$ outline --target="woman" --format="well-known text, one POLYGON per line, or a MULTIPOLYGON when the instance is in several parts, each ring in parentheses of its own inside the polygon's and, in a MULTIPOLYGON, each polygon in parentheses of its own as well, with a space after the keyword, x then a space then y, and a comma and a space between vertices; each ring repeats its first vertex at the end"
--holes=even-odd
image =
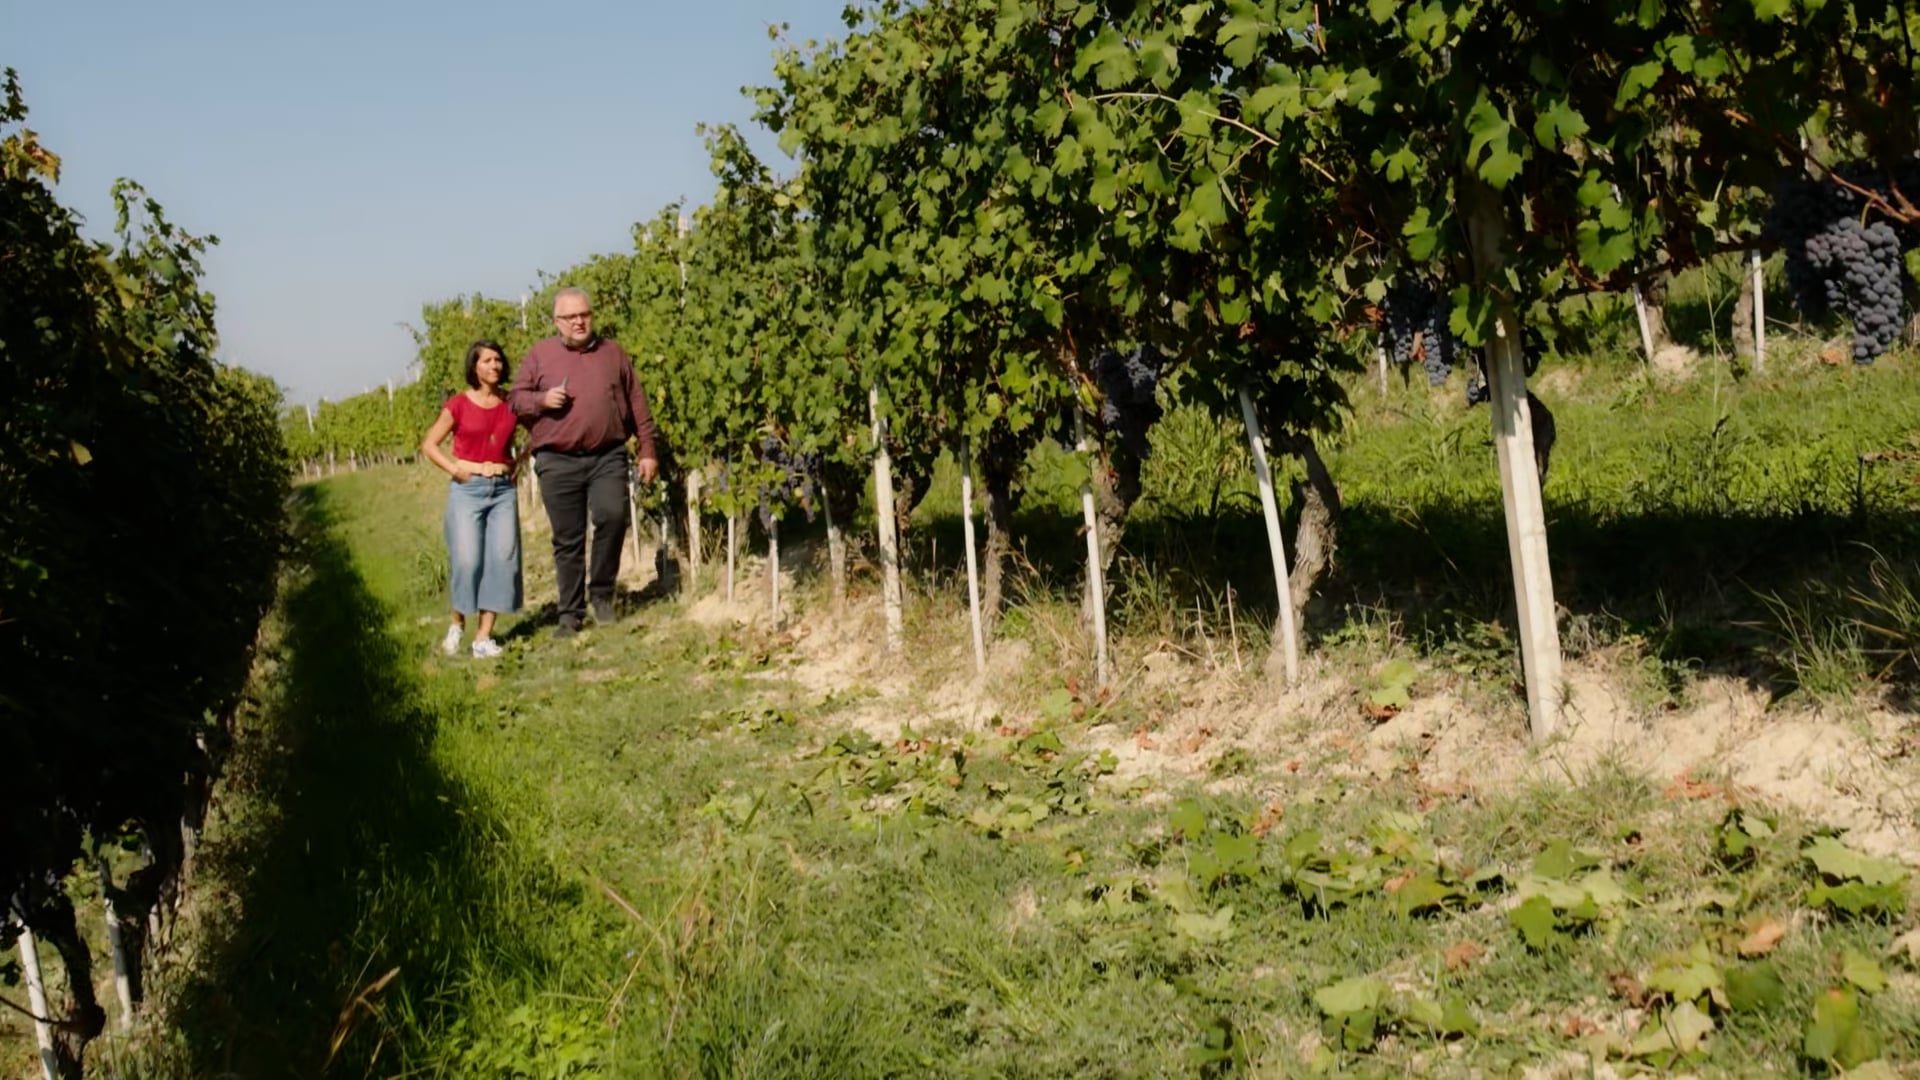
POLYGON ((450 397, 421 444, 423 454, 452 478, 445 519, 451 578, 452 618, 441 647, 446 655, 457 655, 468 615, 478 615, 470 653, 477 658, 498 657, 503 649, 491 636, 498 613, 518 611, 522 598, 522 577, 512 445, 516 420, 504 397, 508 371, 503 350, 495 341, 476 341, 467 351, 464 368, 468 390, 450 397), (440 446, 450 433, 453 437, 451 459, 440 446))

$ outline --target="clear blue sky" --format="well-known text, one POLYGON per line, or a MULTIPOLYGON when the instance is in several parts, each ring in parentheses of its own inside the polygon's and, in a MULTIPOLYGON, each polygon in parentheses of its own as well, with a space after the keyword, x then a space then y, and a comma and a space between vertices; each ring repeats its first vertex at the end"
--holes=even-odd
MULTIPOLYGON (((207 260, 208 284, 218 299, 223 358, 276 377, 296 402, 342 397, 406 374, 414 350, 401 322, 418 323, 422 303, 475 292, 515 298, 537 278, 599 252, 628 249, 630 226, 679 196, 705 202, 713 186, 696 123, 749 123, 751 107, 738 88, 771 82, 770 24, 788 22, 792 41, 840 35, 842 0, 641 0, 507 5, 484 0, 320 0, 0 0, 0 66, 19 70, 33 128, 65 164, 59 194, 103 237, 113 224, 107 190, 117 176, 141 181, 182 228, 221 239, 207 260)), ((765 132, 753 143, 780 171, 789 167, 765 132)))

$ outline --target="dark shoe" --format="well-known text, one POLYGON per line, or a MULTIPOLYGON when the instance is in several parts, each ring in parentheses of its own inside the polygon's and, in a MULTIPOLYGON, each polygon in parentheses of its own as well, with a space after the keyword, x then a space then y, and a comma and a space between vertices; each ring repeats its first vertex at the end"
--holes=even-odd
POLYGON ((581 631, 581 623, 579 618, 575 616, 562 616, 554 632, 555 640, 566 640, 574 637, 581 631))
POLYGON ((594 620, 597 625, 611 625, 616 619, 615 607, 611 599, 594 599, 591 604, 594 620))

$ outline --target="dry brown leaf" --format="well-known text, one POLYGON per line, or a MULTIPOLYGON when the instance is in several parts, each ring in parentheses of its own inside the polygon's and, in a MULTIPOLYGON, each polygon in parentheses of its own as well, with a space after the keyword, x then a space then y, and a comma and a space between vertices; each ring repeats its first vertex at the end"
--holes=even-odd
POLYGON ((1400 873, 1387 879, 1383 884, 1383 889, 1389 894, 1394 894, 1409 881, 1414 877, 1414 872, 1410 870, 1404 870, 1400 873))
POLYGON ((1786 932, 1786 927, 1777 920, 1769 918, 1758 922, 1738 944, 1738 951, 1741 956, 1749 958, 1764 956, 1770 953, 1780 944, 1786 932))
POLYGON ((1717 797, 1724 794, 1725 790, 1721 785, 1696 778, 1689 772, 1683 772, 1676 775, 1664 791, 1665 797, 1669 799, 1704 799, 1717 797))
POLYGON ((1154 749, 1155 743, 1145 725, 1136 728, 1133 734, 1134 741, 1137 748, 1144 751, 1154 749))
POLYGON ((1254 836, 1264 838, 1280 821, 1284 812, 1284 805, 1276 799, 1268 802, 1264 808, 1261 815, 1252 827, 1251 831, 1254 836))
POLYGON ((1460 941, 1448 947, 1444 955, 1445 966, 1451 971, 1460 971, 1477 962, 1486 952, 1485 947, 1473 941, 1460 941))
POLYGON ((1609 988, 1614 995, 1636 1008, 1645 1008, 1651 996, 1648 990, 1641 982, 1628 972, 1621 971, 1610 974, 1607 978, 1609 988))
POLYGON ((1562 1017, 1558 1027, 1562 1037, 1570 1040, 1578 1039, 1601 1030, 1598 1024, 1576 1013, 1568 1013, 1562 1017))

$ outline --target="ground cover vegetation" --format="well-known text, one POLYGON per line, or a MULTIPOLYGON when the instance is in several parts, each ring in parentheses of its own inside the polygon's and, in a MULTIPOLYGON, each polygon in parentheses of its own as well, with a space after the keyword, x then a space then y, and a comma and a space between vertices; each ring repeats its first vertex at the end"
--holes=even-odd
MULTIPOLYGON (((1385 721, 1440 686, 1552 748, 1577 690, 1562 663, 1605 655, 1637 665, 1649 708, 1677 708, 1703 675, 1741 680, 1844 722, 1849 709, 1909 710, 1918 671, 1911 351, 1899 343, 1914 283, 1914 14, 1889 4, 1625 5, 975 2, 857 5, 838 41, 779 44, 769 85, 749 92, 799 169, 778 177, 727 127, 705 132, 720 190, 706 207, 666 206, 620 251, 566 270, 517 303, 474 296, 425 308, 416 381, 263 423, 275 391, 211 364, 211 302, 193 283, 197 245, 146 204, 120 254, 72 242, 34 267, 105 267, 79 317, 31 316, 6 341, 103 325, 191 391, 166 417, 233 441, 181 453, 242 483, 130 502, 168 522, 190 502, 192 550, 233 552, 237 571, 184 582, 209 670, 155 681, 185 693, 81 769, 27 746, 38 764, 13 910, 63 947, 56 1065, 72 1076, 104 1019, 74 910, 98 870, 123 940, 176 878, 225 737, 278 548, 285 450, 306 475, 405 456, 478 336, 524 352, 561 284, 590 289, 600 328, 636 356, 670 449, 666 485, 635 497, 660 530, 661 584, 719 591, 707 528, 723 518, 729 599, 737 562, 766 578, 767 620, 714 636, 657 610, 571 653, 524 635, 490 674, 417 666, 408 642, 443 569, 387 471, 303 491, 301 546, 248 703, 228 832, 214 847, 192 955, 164 992, 169 1034, 134 1040, 124 1067, 179 1074, 283 1068, 443 1075, 1439 1071, 1542 1065, 1827 1072, 1911 1055, 1914 980, 1899 965, 1909 884, 1905 868, 1728 786, 1690 778, 1673 793, 1629 769, 1460 797, 1401 770, 1363 784, 1276 766, 1242 745, 1213 758, 1211 782, 1121 772, 1110 729, 1155 722, 1135 683, 1166 648, 1293 687, 1347 665, 1358 705, 1385 721), (934 673, 971 610, 974 668, 1025 653, 989 725, 862 727, 859 679, 825 693, 782 664, 809 614, 867 601, 876 577, 888 653, 934 673)), ((46 543, 14 565, 6 611, 154 611, 137 582, 41 609, 13 587, 70 588, 81 548, 46 543)), ((102 454, 63 413, 28 440, 21 473, 70 501, 102 454)), ((6 139, 10 207, 71 241, 72 221, 47 195, 54 161, 23 128, 6 139)), ((135 413, 173 400, 115 368, 99 386, 135 413)), ((21 622, 36 664, 79 637, 21 622)))

